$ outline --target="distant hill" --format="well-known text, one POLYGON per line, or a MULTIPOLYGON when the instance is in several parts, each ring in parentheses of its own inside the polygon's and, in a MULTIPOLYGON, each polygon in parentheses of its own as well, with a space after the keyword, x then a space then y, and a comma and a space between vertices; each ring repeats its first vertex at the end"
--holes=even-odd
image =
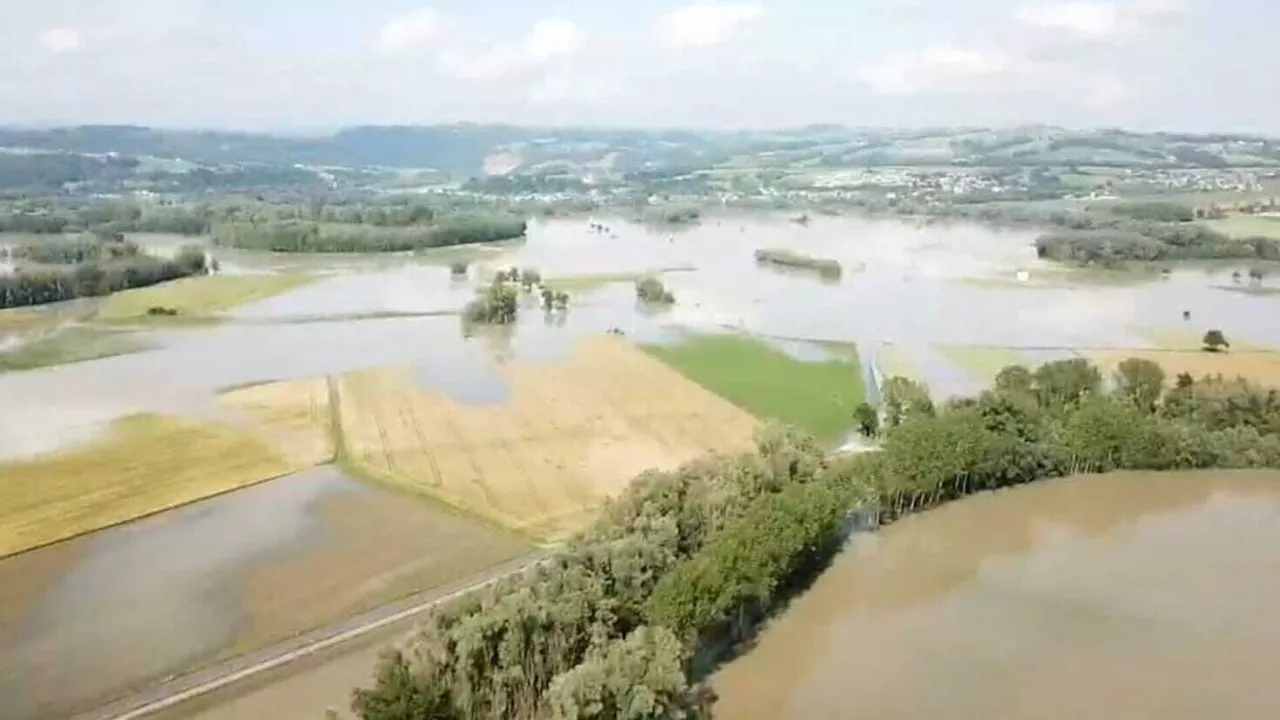
MULTIPOLYGON (((1280 140, 1244 135, 1194 135, 1031 127, 1011 129, 919 129, 904 131, 847 128, 829 124, 774 131, 621 130, 584 128, 539 128, 504 125, 455 124, 428 126, 356 126, 325 135, 305 136, 217 131, 177 130, 119 125, 89 125, 61 128, 0 128, 0 149, 51 153, 169 159, 220 168, 239 164, 433 169, 457 178, 509 175, 624 178, 632 174, 683 172, 697 169, 805 166, 1077 166, 1217 168, 1235 166, 1280 167, 1280 140)), ((50 179, 73 178, 96 165, 62 158, 46 173, 50 179)), ((9 158, 27 175, 43 176, 46 171, 9 158)))

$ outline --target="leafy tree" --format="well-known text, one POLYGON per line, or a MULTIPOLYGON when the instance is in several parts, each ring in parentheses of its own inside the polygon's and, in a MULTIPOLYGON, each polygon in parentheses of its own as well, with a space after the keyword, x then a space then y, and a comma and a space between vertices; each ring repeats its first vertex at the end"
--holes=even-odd
POLYGON ((469 263, 465 261, 454 261, 450 266, 451 275, 455 277, 461 277, 467 274, 469 267, 469 263))
POLYGON ((517 317, 519 294, 515 287, 496 278, 491 284, 479 292, 478 296, 464 307, 463 316, 465 322, 500 325, 514 323, 517 317))
POLYGON ((1033 392, 1035 377, 1026 367, 1019 365, 1011 365, 1002 369, 996 375, 993 388, 996 392, 1012 394, 1029 394, 1033 392))
POLYGON ((1165 372, 1158 363, 1142 358, 1130 358, 1120 362, 1114 376, 1115 391, 1121 397, 1141 409, 1149 412, 1154 411, 1164 389, 1165 372))
POLYGON ((860 433, 865 437, 870 438, 874 437, 878 434, 880 425, 879 414, 876 409, 866 402, 861 402, 854 410, 854 418, 860 433))
POLYGON ((680 720, 709 716, 705 708, 698 707, 698 695, 690 689, 684 668, 688 653, 673 634, 666 629, 641 626, 621 640, 612 641, 603 648, 592 650, 580 664, 553 679, 547 693, 547 705, 554 720, 680 720))
POLYGON ((1230 344, 1225 337, 1221 330, 1214 329, 1206 332, 1205 336, 1203 337, 1202 344, 1204 350, 1210 352, 1216 352, 1230 348, 1230 344))
POLYGON ((1034 372, 1035 389, 1042 407, 1054 411, 1060 411, 1079 402, 1088 395, 1096 394, 1101 390, 1102 380, 1101 375, 1095 366, 1084 358, 1073 358, 1045 363, 1034 372))
POLYGON ((917 415, 934 415, 935 407, 926 387, 922 384, 903 377, 894 376, 885 380, 881 390, 885 409, 885 422, 890 428, 898 425, 908 418, 917 415))
POLYGON ((369 689, 356 689, 351 708, 365 720, 460 720, 462 716, 454 711, 448 688, 426 682, 414 672, 403 653, 395 649, 383 654, 376 669, 374 686, 369 689))
POLYGON ((637 298, 644 302, 658 304, 671 304, 675 302, 675 298, 656 277, 646 277, 636 282, 636 290, 637 298))

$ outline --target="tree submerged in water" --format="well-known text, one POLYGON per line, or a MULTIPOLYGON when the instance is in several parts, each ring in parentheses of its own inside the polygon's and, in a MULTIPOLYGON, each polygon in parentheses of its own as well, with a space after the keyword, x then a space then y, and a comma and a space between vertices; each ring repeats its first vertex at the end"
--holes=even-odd
POLYGON ((491 284, 480 292, 477 298, 468 303, 463 312, 463 320, 471 323, 490 324, 508 324, 516 321, 518 305, 518 290, 513 286, 499 279, 495 279, 491 284))
POLYGON ((646 277, 636 282, 636 290, 637 298, 643 302, 659 304, 672 304, 676 301, 674 296, 656 277, 646 277))

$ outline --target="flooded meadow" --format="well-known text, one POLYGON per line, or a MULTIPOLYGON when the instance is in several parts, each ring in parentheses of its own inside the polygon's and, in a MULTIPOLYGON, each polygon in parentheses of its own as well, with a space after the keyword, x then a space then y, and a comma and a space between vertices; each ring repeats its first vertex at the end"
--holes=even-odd
MULTIPOLYGON (((84 445, 112 421, 138 412, 235 423, 220 397, 229 390, 269 382, 336 379, 366 370, 392 367, 416 386, 452 403, 457 417, 488 416, 463 410, 510 403, 516 370, 571 361, 583 341, 614 330, 637 342, 662 343, 694 332, 752 333, 800 360, 856 351, 868 381, 897 373, 923 380, 940 396, 975 392, 1004 364, 1128 350, 1162 350, 1213 327, 1250 348, 1280 347, 1280 323, 1273 322, 1280 296, 1240 291, 1231 266, 1173 268, 1172 273, 1099 277, 1066 272, 1035 258, 1034 232, 850 218, 816 218, 805 227, 781 217, 711 217, 679 232, 604 218, 608 232, 594 231, 585 219, 532 222, 524 242, 373 257, 280 255, 210 248, 223 274, 307 273, 306 284, 226 311, 214 323, 113 322, 111 331, 129 339, 128 352, 21 370, 0 371, 0 462, 11 463, 84 445), (532 293, 522 299, 519 320, 508 328, 466 331, 458 315, 494 271, 531 267, 572 294, 568 311, 543 312, 532 293), (781 248, 841 262, 839 280, 759 265, 753 255, 758 248, 781 248), (668 308, 638 305, 632 282, 645 274, 658 275, 678 301, 668 308), (452 275, 450 263, 468 261, 466 277, 452 275)), ((487 525, 326 465, 0 560, 0 695, 16 720, 61 716, 124 691, 415 591, 462 578, 527 551, 530 544, 487 525)), ((0 313, 0 349, 7 352, 69 332, 95 328, 93 303, 0 313)), ((1184 507, 1216 507, 1213 492, 1174 482, 1149 502, 1180 491, 1184 507)), ((1034 554, 1036 521, 1011 519, 1024 537, 1006 555, 1034 554)), ((1147 515, 1149 505, 1112 508, 1117 528, 1147 515)), ((973 537, 909 541, 974 547, 976 566, 987 553, 973 537)), ((962 586, 975 570, 949 566, 938 571, 962 586)), ((177 238, 141 237, 156 252, 177 246, 177 238)), ((368 457, 397 458, 382 436, 368 457)), ((725 707, 735 707, 730 668, 725 674, 725 707)), ((787 708, 785 697, 759 707, 787 708)), ((1111 496, 1099 486, 1099 508, 1111 496)), ((1096 523, 1097 510, 1078 522, 1096 523)))

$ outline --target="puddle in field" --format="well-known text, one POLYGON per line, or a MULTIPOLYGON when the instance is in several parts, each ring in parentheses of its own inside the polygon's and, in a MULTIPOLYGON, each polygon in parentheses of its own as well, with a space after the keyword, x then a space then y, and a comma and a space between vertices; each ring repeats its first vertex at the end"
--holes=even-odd
POLYGON ((523 552, 523 545, 406 496, 358 483, 325 466, 169 511, 158 515, 0 561, 0 692, 8 719, 25 720, 64 715, 230 650, 249 649, 420 589, 464 577, 523 552), (448 546, 447 557, 432 551, 448 546))
POLYGON ((1270 672, 1280 658, 1280 556, 1273 550, 1280 541, 1280 474, 1273 472, 1200 472, 1167 474, 1131 473, 1061 479, 968 499, 906 519, 873 535, 856 539, 811 588, 765 629, 755 646, 716 674, 717 715, 744 719, 1011 717, 1044 720, 1105 716, 1130 718, 1273 717, 1280 711, 1280 694, 1270 672))

